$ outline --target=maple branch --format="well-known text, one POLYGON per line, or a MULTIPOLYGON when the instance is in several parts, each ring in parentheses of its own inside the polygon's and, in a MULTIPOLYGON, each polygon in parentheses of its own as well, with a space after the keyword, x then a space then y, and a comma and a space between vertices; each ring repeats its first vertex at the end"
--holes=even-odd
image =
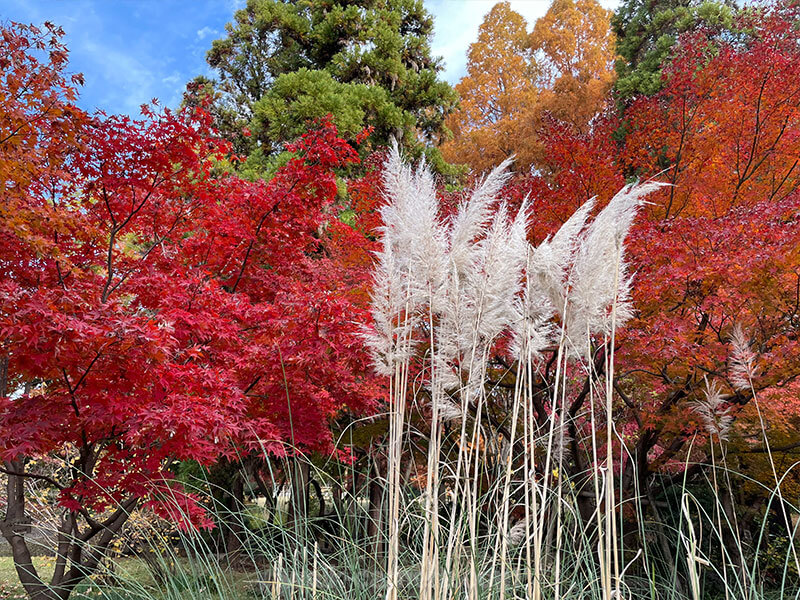
MULTIPOLYGON (((82 506, 80 506, 77 511, 69 511, 72 513, 76 512, 82 515, 84 519, 90 527, 97 527, 98 529, 102 528, 99 522, 93 518, 86 508, 82 506)), ((77 521, 76 526, 77 528, 77 521)), ((74 513, 73 516, 74 519, 74 513)))
POLYGON ((757 453, 778 452, 787 452, 796 449, 800 448, 800 441, 794 443, 782 446, 775 447, 771 446, 765 446, 754 448, 737 450, 736 454, 757 453))
POLYGON ((22 123, 20 126, 13 130, 4 138, 0 140, 0 144, 3 144, 15 136, 24 128, 31 125, 49 115, 52 108, 58 102, 58 98, 54 98, 48 107, 38 115, 22 123))
POLYGON ((236 289, 241 281, 253 247, 258 236, 268 216, 277 210, 281 201, 292 192, 294 188, 299 182, 301 178, 297 177, 295 180, 283 194, 280 198, 276 200, 272 207, 262 216, 258 224, 252 240, 250 241, 244 257, 238 274, 233 286, 230 290, 231 293, 235 293, 236 289))
MULTIPOLYGON (((109 215, 112 224, 112 228, 115 228, 117 223, 116 219, 111 208, 107 189, 104 182, 101 189, 101 190, 105 205, 109 215)), ((100 169, 102 177, 105 167, 105 163, 101 161, 100 169)))
POLYGON ((556 359, 558 355, 557 351, 553 349, 547 363, 545 367, 545 379, 549 381, 552 368, 555 363, 556 359))
POLYGON ((248 394, 257 384, 262 378, 262 375, 258 375, 252 383, 248 385, 246 389, 243 392, 244 395, 248 394))
POLYGON ((626 392, 622 389, 618 378, 614 378, 613 387, 615 391, 627 406, 629 408, 633 411, 633 417, 640 429, 643 425, 638 408, 626 392))
MULTIPOLYGON (((130 515, 131 509, 140 501, 138 497, 133 496, 120 503, 119 507, 107 518, 103 521, 99 522, 89 517, 92 521, 86 520, 90 527, 88 531, 81 535, 80 540, 85 543, 89 541, 92 537, 101 531, 107 529, 112 526, 115 521, 124 515, 130 515)), ((86 513, 85 518, 89 515, 86 513)))
MULTIPOLYGON (((735 187, 733 196, 734 202, 738 197, 739 191, 742 186, 755 172, 766 157, 766 156, 750 170, 757 150, 761 129, 763 125, 761 118, 762 103, 765 89, 772 69, 770 68, 764 76, 760 86, 756 104, 754 131, 749 156, 742 172, 737 168, 738 181, 735 187)), ((781 132, 775 142, 783 136, 781 132)), ((737 156, 739 150, 737 145, 737 156)))
POLYGON ((107 278, 101 296, 101 302, 105 303, 108 297, 109 287, 113 278, 113 251, 117 230, 116 224, 112 228, 109 238, 109 242, 107 254, 107 278))
POLYGON ((104 529, 95 532, 89 539, 102 531, 100 538, 96 544, 90 545, 83 543, 73 543, 70 555, 72 566, 60 582, 54 581, 52 583, 63 589, 70 591, 76 587, 87 575, 95 572, 100 562, 106 554, 108 546, 130 516, 140 498, 133 497, 127 500, 110 518, 103 522, 104 529), (80 558, 84 548, 88 551, 85 559, 80 558))
POLYGON ((64 486, 60 485, 57 481, 48 476, 34 473, 14 471, 4 467, 0 467, 0 473, 10 476, 22 477, 46 482, 60 490, 64 489, 64 486))
MULTIPOLYGON (((783 177, 778 185, 771 193, 769 197, 770 200, 774 199, 783 186, 786 182, 791 174, 795 169, 800 161, 800 159, 794 160, 794 162, 786 173, 783 177)), ((793 189, 788 192, 790 193, 797 187, 796 185, 793 189)))
POLYGON ((6 355, 2 355, 0 358, 0 398, 5 398, 8 394, 7 395, 8 377, 8 371, 9 357, 6 355))
POLYGON ((97 352, 96 356, 92 360, 83 373, 78 381, 74 387, 71 391, 73 394, 80 387, 85 380, 93 366, 102 354, 102 350, 106 347, 104 345, 104 348, 97 352))
MULTIPOLYGON (((141 210, 155 191, 157 187, 165 178, 159 181, 159 177, 160 173, 156 173, 149 190, 139 204, 135 207, 135 202, 132 204, 130 212, 121 223, 116 223, 106 197, 106 202, 112 222, 112 227, 109 238, 107 257, 107 278, 101 296, 101 301, 105 303, 113 290, 111 286, 113 279, 113 250, 116 240, 116 236, 141 210)), ((104 194, 106 189, 104 184, 103 186, 104 194)))
POLYGON ((75 398, 75 393, 85 379, 96 362, 102 354, 104 346, 96 355, 89 364, 74 387, 71 384, 66 370, 62 366, 61 371, 71 397, 71 403, 76 416, 81 416, 75 398))
MULTIPOLYGON (((59 283, 63 291, 66 291, 65 279, 61 269, 61 261, 56 257, 55 265, 59 283)), ((50 188, 51 203, 55 214, 58 205, 57 194, 54 186, 50 188)), ((58 245, 59 242, 58 231, 54 231, 53 234, 54 244, 58 245)))
POLYGON ((597 351, 594 361, 593 370, 589 377, 585 379, 584 384, 580 392, 570 405, 567 413, 572 421, 583 405, 589 393, 592 382, 597 380, 604 373, 605 346, 601 346, 597 351))
MULTIPOLYGON (((151 245, 140 258, 139 263, 144 262, 150 253, 157 247, 161 245, 164 241, 174 230, 184 217, 184 213, 180 213, 166 232, 151 245)), ((113 293, 118 287, 124 283, 131 274, 135 271, 136 267, 131 267, 122 275, 117 283, 113 285, 109 291, 109 295, 113 293)))
POLYGON ((653 461, 648 470, 658 470, 661 466, 665 464, 681 450, 685 444, 688 438, 684 435, 679 436, 674 438, 658 457, 658 458, 653 461))
POLYGON ((670 184, 668 204, 665 211, 664 220, 668 219, 674 202, 675 193, 680 163, 684 147, 689 124, 693 121, 693 116, 687 123, 686 116, 686 97, 682 95, 681 112, 682 122, 681 133, 675 159, 670 184))
POLYGON ((789 119, 788 115, 781 125, 775 138, 772 143, 764 152, 760 160, 754 164, 750 174, 747 179, 751 178, 766 160, 770 158, 772 153, 784 135, 789 124, 789 119))

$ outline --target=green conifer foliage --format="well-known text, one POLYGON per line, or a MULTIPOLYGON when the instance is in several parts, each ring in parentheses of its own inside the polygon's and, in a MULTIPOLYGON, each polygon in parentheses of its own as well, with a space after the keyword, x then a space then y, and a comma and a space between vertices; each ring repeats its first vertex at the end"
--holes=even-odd
POLYGON ((674 45, 681 34, 703 27, 708 27, 721 31, 727 30, 731 27, 737 8, 734 0, 623 0, 613 16, 612 25, 617 38, 617 51, 620 56, 616 65, 618 76, 616 90, 623 101, 638 95, 652 95, 662 88, 661 68, 669 58, 674 45))
POLYGON ((248 0, 246 7, 236 12, 224 38, 214 41, 206 59, 218 75, 218 80, 195 79, 195 93, 214 94, 212 109, 222 130, 235 141, 239 151, 249 154, 257 149, 266 157, 279 151, 283 144, 304 132, 308 121, 331 113, 344 138, 352 140, 366 125, 374 127, 373 143, 384 144, 393 136, 414 155, 425 151, 440 172, 448 168, 432 147, 446 132, 443 119, 454 109, 458 96, 448 83, 439 80, 440 64, 431 54, 432 19, 420 0, 248 0), (240 134, 245 126, 253 132, 249 139, 240 134))

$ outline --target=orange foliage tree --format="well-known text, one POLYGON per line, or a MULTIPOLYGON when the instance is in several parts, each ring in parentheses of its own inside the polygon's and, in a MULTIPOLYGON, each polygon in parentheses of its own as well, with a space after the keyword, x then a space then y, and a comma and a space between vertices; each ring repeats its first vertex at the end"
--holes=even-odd
POLYGON ((508 2, 498 2, 486 16, 480 28, 478 40, 469 47, 467 74, 455 88, 461 97, 460 109, 445 121, 454 136, 442 146, 443 155, 449 162, 466 163, 476 170, 484 170, 497 164, 512 154, 517 154, 520 161, 529 163, 533 160, 524 138, 532 133, 533 114, 538 96, 538 91, 534 81, 534 68, 530 56, 526 21, 520 14, 512 10, 508 2))
POLYGON ((467 164, 476 171, 486 170, 514 153, 519 168, 541 167, 544 149, 539 133, 544 122, 554 119, 562 121, 579 132, 586 132, 591 121, 602 108, 614 80, 615 39, 611 30, 610 13, 593 0, 555 0, 545 16, 538 20, 532 32, 528 34, 526 20, 506 2, 497 3, 486 16, 480 28, 478 40, 469 47, 467 74, 455 88, 461 96, 461 106, 446 122, 454 137, 441 147, 446 160, 467 164))
POLYGON ((3 191, 3 200, 0 204, 0 232, 35 236, 40 248, 52 242, 28 225, 31 208, 23 201, 32 186, 40 190, 48 188, 51 195, 58 192, 51 184, 58 177, 70 155, 81 150, 78 133, 80 126, 85 120, 85 115, 71 103, 75 100, 75 85, 83 83, 81 74, 71 76, 71 86, 62 73, 68 59, 67 49, 61 41, 64 30, 48 22, 41 28, 14 23, 3 29, 0 59, 0 187, 3 191))
POLYGON ((656 397, 636 394, 645 415, 646 433, 640 438, 638 452, 642 455, 659 447, 655 469, 667 466, 686 446, 691 429, 685 426, 690 401, 703 395, 707 380, 722 383, 729 412, 740 417, 732 435, 732 446, 744 453, 736 459, 750 465, 764 449, 759 412, 765 416, 766 434, 776 450, 792 450, 798 445, 797 382, 800 371, 800 305, 797 300, 800 281, 800 171, 800 83, 795 75, 800 67, 800 36, 795 26, 799 8, 778 5, 740 15, 731 34, 723 37, 704 31, 685 37, 671 63, 665 69, 665 88, 658 96, 638 100, 628 112, 628 139, 620 161, 629 173, 656 174, 673 184, 652 200, 651 221, 639 235, 640 283, 636 294, 641 315, 625 355, 630 366, 648 364, 645 376, 661 390, 656 397), (757 354, 752 390, 737 379, 731 337, 736 325, 743 327, 748 351, 757 354))
POLYGON ((762 436, 765 432, 776 453, 797 451, 800 446, 797 404, 800 373, 800 185, 800 83, 795 75, 800 69, 800 34, 795 27, 800 9, 777 4, 742 14, 725 37, 708 30, 683 37, 671 61, 664 67, 664 88, 656 95, 635 101, 620 119, 613 114, 596 121, 590 133, 580 133, 561 124, 550 124, 544 174, 518 186, 533 193, 542 236, 573 210, 565 206, 597 195, 601 207, 620 183, 629 177, 656 178, 673 184, 650 196, 645 216, 632 231, 629 247, 636 276, 632 294, 637 316, 618 337, 615 417, 630 458, 621 468, 623 488, 648 490, 655 476, 678 481, 688 459, 697 471, 705 465, 705 438, 728 438, 730 467, 763 470, 758 479, 773 479, 762 436), (733 417, 732 425, 715 432, 697 406, 709 406, 709 391, 717 418, 733 417), (749 373, 743 378, 741 356, 750 356, 749 373), (745 333, 734 343, 737 326, 745 333))
POLYGON ((592 118, 603 108, 606 97, 614 82, 615 38, 611 29, 611 12, 605 9, 594 0, 554 0, 546 15, 537 21, 530 37, 530 45, 536 53, 540 70, 540 86, 542 90, 540 101, 540 109, 582 131, 586 131, 592 118))

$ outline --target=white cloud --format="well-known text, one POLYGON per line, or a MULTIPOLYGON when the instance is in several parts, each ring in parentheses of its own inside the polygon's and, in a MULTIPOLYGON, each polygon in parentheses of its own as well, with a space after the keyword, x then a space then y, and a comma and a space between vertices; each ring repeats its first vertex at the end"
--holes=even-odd
POLYGON ((205 26, 196 32, 197 39, 202 40, 210 36, 215 35, 219 33, 218 31, 208 26, 205 26))
POLYGON ((180 83, 182 79, 181 75, 177 72, 174 72, 168 76, 162 77, 161 82, 166 84, 173 85, 180 83))
POLYGON ((131 55, 91 39, 84 39, 80 42, 82 54, 86 57, 90 57, 94 64, 95 76, 102 82, 105 92, 100 99, 99 106, 111 106, 116 111, 123 111, 133 115, 137 115, 141 104, 150 102, 153 97, 158 95, 155 83, 156 78, 151 70, 131 55))
MULTIPOLYGON (((432 52, 434 56, 441 56, 444 60, 443 78, 455 85, 466 73, 467 54, 469 45, 477 39, 479 27, 485 16, 498 0, 427 0, 424 5, 434 17, 434 37, 432 43, 432 52)), ((527 19, 529 31, 536 20, 545 14, 550 5, 550 0, 510 0, 511 8, 527 19)), ((615 9, 620 0, 600 0, 600 4, 609 9, 615 9)))

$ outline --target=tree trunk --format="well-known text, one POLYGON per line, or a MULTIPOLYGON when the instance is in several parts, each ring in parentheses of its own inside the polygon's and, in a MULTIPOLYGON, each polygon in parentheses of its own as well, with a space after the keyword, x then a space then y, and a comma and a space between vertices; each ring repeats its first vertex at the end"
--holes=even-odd
POLYGON ((217 550, 231 556, 241 549, 241 543, 244 530, 242 521, 243 517, 241 510, 244 504, 244 483, 240 462, 224 458, 211 467, 208 473, 208 478, 214 503, 216 516, 219 521, 217 534, 215 536, 217 550))
MULTIPOLYGON (((31 600, 59 600, 59 596, 54 593, 41 579, 33 563, 31 554, 24 537, 30 528, 30 520, 25 513, 24 476, 9 474, 7 478, 7 507, 4 520, 0 524, 0 530, 3 536, 8 542, 11 548, 14 565, 20 581, 31 600)), ((20 460, 4 461, 4 468, 11 473, 24 473, 24 462, 20 460)), ((3 381, 0 385, 5 386, 3 381)))
POLYGON ((368 486, 369 494, 369 505, 367 529, 367 534, 368 542, 372 547, 372 553, 376 558, 377 564, 381 564, 384 558, 386 548, 385 547, 386 508, 384 505, 384 483, 381 478, 377 461, 373 462, 374 471, 373 476, 370 478, 368 486))
POLYGON ((230 490, 230 511, 226 516, 225 548, 229 558, 235 558, 242 550, 245 533, 244 494, 244 475, 241 468, 237 468, 232 478, 230 490))
POLYGON ((310 467, 304 457, 297 457, 293 460, 291 471, 292 473, 290 485, 290 500, 288 510, 288 524, 291 528, 296 525, 305 526, 308 515, 308 491, 310 467))

